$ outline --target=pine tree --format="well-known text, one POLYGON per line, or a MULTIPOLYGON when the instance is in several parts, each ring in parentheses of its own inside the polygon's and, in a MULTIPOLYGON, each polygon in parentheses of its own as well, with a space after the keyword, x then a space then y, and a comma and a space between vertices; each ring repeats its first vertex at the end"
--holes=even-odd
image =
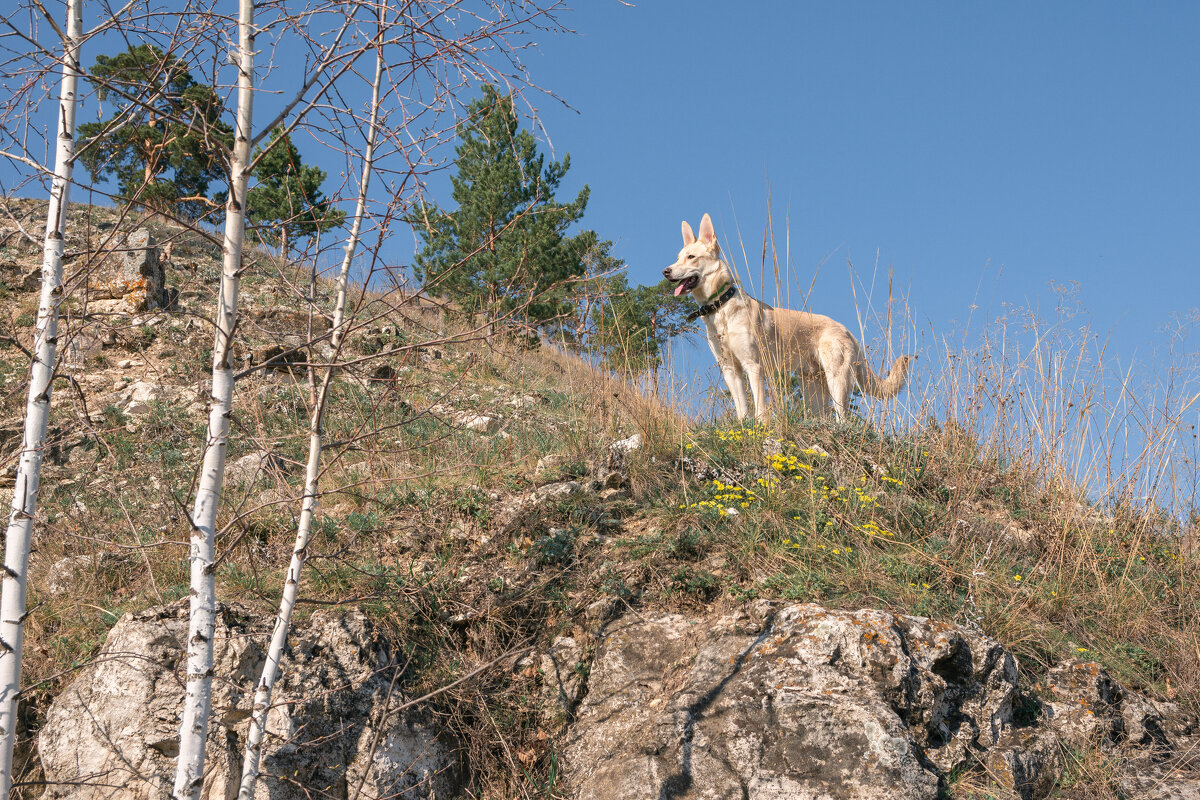
MULTIPOLYGON (((338 227, 345 221, 345 212, 334 207, 329 199, 324 197, 320 188, 327 174, 318 167, 304 164, 294 143, 280 128, 273 132, 267 145, 256 153, 255 158, 258 162, 252 174, 258 183, 248 193, 247 217, 252 227, 247 231, 253 239, 279 247, 282 255, 286 256, 292 243, 297 239, 312 236, 324 230, 338 227)), ((225 193, 220 193, 214 199, 224 204, 225 193)))
POLYGON ((657 370, 661 365, 662 353, 667 341, 687 327, 686 315, 696 306, 689 302, 679 302, 671 295, 671 282, 664 279, 659 284, 630 286, 627 278, 625 262, 611 255, 611 241, 600 241, 585 255, 586 277, 577 305, 577 327, 573 338, 576 347, 599 358, 608 369, 616 373, 633 374, 657 370))
POLYGON ((233 139, 231 127, 220 119, 224 105, 212 87, 197 84, 183 62, 149 44, 141 44, 115 56, 99 55, 90 73, 101 101, 116 98, 116 108, 108 119, 79 125, 81 160, 94 179, 116 177, 119 197, 188 218, 200 218, 214 206, 206 199, 210 181, 226 178, 224 168, 233 139))
POLYGON ((483 311, 497 315, 518 309, 521 318, 540 323, 571 311, 571 303, 561 281, 583 274, 583 256, 597 239, 591 230, 567 237, 567 229, 583 216, 589 194, 586 185, 570 203, 557 203, 555 193, 570 164, 569 156, 547 165, 531 133, 520 128, 512 98, 486 85, 482 97, 472 102, 456 150, 456 173, 451 179, 457 209, 448 213, 428 204, 408 220, 424 241, 424 248, 415 258, 414 272, 431 293, 449 296, 470 312, 483 311))

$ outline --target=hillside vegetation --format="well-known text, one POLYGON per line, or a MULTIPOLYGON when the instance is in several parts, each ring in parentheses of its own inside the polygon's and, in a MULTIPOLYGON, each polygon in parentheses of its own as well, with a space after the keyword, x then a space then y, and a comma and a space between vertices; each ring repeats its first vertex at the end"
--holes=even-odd
MULTIPOLYGON (((599 609, 723 611, 757 599, 810 600, 835 609, 875 608, 959 623, 995 638, 1012 650, 1033 693, 1048 667, 1071 657, 1097 661, 1122 682, 1200 709, 1200 569, 1193 523, 1133 503, 1092 504, 1083 490, 1026 455, 1037 449, 979 443, 974 431, 941 418, 898 432, 857 419, 845 425, 808 419, 796 407, 780 411, 769 425, 735 423, 729 416, 703 426, 571 354, 460 318, 433 300, 358 290, 353 331, 326 420, 327 451, 318 516, 298 614, 340 603, 360 607, 403 641, 408 659, 403 678, 414 697, 447 685, 479 666, 569 632, 588 642, 580 623, 599 609)), ((187 596, 188 509, 204 438, 218 249, 201 236, 152 220, 118 219, 105 209, 76 206, 71 211, 68 272, 74 269, 60 349, 65 361, 54 395, 53 438, 40 498, 27 625, 25 731, 26 780, 38 774, 28 746, 49 701, 91 657, 120 616, 187 596), (135 227, 149 227, 161 246, 171 243, 166 283, 179 291, 174 309, 136 313, 96 294, 111 275, 112 250, 135 227)), ((236 385, 233 435, 219 526, 218 598, 273 614, 292 547, 306 452, 310 389, 304 363, 322 360, 331 287, 321 283, 310 301, 307 270, 260 251, 249 255, 237 349, 246 369, 236 385)), ((478 797, 551 796, 560 721, 533 690, 529 671, 501 665, 429 701, 470 747, 478 797)), ((37 250, 0 219, 0 325, 12 338, 0 338, 0 455, 5 485, 11 489, 36 293, 22 281, 38 264, 37 250)), ((1110 796, 1106 755, 1080 752, 1059 796, 1110 796)), ((964 774, 950 796, 987 796, 988 777, 964 774)), ((44 204, 16 200, 13 207, 33 220, 44 204)))

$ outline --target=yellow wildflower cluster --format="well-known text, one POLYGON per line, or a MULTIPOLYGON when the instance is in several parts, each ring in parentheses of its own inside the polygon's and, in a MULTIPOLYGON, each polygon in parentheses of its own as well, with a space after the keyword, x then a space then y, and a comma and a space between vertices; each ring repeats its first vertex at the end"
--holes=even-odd
POLYGON ((764 438, 768 435, 769 431, 763 423, 756 423, 753 427, 745 428, 735 428, 728 431, 719 430, 715 431, 719 439, 724 442, 736 443, 740 443, 744 441, 753 441, 764 438))
POLYGON ((682 509, 694 509, 702 511, 711 511, 723 516, 729 514, 731 509, 715 500, 704 500, 693 503, 679 506, 682 509))
POLYGON ((823 543, 819 543, 815 545, 818 550, 828 550, 831 554, 836 555, 849 554, 853 553, 853 548, 849 546, 843 546, 845 547, 838 546, 830 547, 823 543))
POLYGON ((758 499, 756 494, 733 484, 726 484, 719 480, 713 479, 710 485, 716 491, 710 499, 703 500, 688 504, 680 504, 679 509, 692 509, 713 511, 721 515, 728 515, 735 510, 731 506, 749 507, 751 501, 758 499))
POLYGON ((893 533, 882 528, 879 525, 872 521, 868 521, 858 526, 860 530, 872 536, 894 537, 893 533))
POLYGON ((814 488, 810 490, 813 495, 819 495, 822 500, 833 502, 839 502, 848 505, 853 501, 857 501, 858 507, 869 506, 876 508, 882 507, 874 497, 860 487, 840 487, 833 488, 823 485, 820 489, 814 488))
POLYGON ((784 474, 794 473, 799 470, 807 471, 811 473, 813 469, 812 465, 799 460, 795 455, 787 456, 780 454, 776 454, 769 457, 768 462, 769 466, 777 472, 784 474))
POLYGON ((879 478, 882 482, 891 484, 897 487, 902 487, 904 483, 900 480, 887 475, 884 475, 879 478))

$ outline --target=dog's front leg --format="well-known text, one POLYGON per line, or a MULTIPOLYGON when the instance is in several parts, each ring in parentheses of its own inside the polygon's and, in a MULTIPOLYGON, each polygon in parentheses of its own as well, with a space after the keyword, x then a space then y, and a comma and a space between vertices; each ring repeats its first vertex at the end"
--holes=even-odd
POLYGON ((739 420, 744 419, 748 412, 744 378, 741 368, 735 364, 721 366, 723 376, 733 399, 736 415, 739 420))
POLYGON ((741 366, 731 359, 719 359, 718 363, 725 381, 733 400, 736 415, 739 420, 744 419, 748 411, 747 406, 744 378, 741 366))
POLYGON ((768 412, 766 404, 764 378, 761 364, 746 364, 745 373, 754 403, 756 419, 762 422, 766 422, 768 418, 768 412))

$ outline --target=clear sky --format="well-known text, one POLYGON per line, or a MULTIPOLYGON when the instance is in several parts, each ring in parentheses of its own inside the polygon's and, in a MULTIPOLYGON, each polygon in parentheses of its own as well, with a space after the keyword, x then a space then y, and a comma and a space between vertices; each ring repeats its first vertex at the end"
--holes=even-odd
MULTIPOLYGON (((539 35, 537 49, 523 51, 533 79, 569 104, 532 92, 527 95, 557 157, 570 152, 573 165, 560 190, 565 199, 586 182, 593 192, 583 224, 612 241, 637 282, 655 283, 680 246, 679 223, 712 213, 720 239, 762 298, 778 303, 773 286, 758 286, 758 262, 770 191, 778 245, 789 250, 785 299, 809 309, 832 315, 858 333, 856 306, 883 305, 890 270, 920 339, 894 342, 901 349, 960 334, 969 317, 973 332, 1016 305, 1052 316, 1059 298, 1048 286, 1077 284, 1083 313, 1069 322, 1097 332, 1118 372, 1105 372, 1111 382, 1135 359, 1153 384, 1172 379, 1155 352, 1180 314, 1200 323, 1200 9, 1196 2, 822 2, 771 0, 735 4, 713 0, 574 0, 579 7, 561 15, 575 35, 539 35), (852 291, 846 260, 854 263, 859 282, 852 291)), ((684 345, 678 351, 695 385, 719 380, 703 345, 684 345)), ((329 171, 332 193, 345 163, 309 145, 301 155, 329 171)), ((411 264, 413 239, 402 234, 383 255, 389 264, 411 264)), ((275 80, 289 81, 300 53, 275 49, 275 80)), ((1200 375, 1195 336, 1170 361, 1200 375)), ((255 113, 265 119, 283 96, 262 92, 255 113)), ((447 175, 432 179, 434 199, 448 201, 447 175)), ((911 393, 939 365, 920 361, 911 393)), ((85 63, 112 46, 91 42, 85 63)), ((867 319, 866 339, 880 336, 880 324, 867 319)), ((11 164, 1 164, 3 186, 12 186, 11 164)), ((85 100, 82 120, 96 113, 93 100, 85 100)))
MULTIPOLYGON (((533 79, 571 105, 534 93, 527 94, 557 156, 570 152, 573 166, 561 189, 566 198, 586 182, 593 192, 583 224, 615 242, 635 281, 655 283, 680 246, 679 223, 711 212, 725 249, 755 281, 770 190, 779 246, 791 248, 786 297, 797 307, 817 274, 807 308, 832 315, 858 330, 846 259, 868 287, 878 266, 872 301, 884 301, 888 269, 923 331, 950 334, 974 311, 973 326, 1002 314, 1004 303, 1052 311, 1056 301, 1047 284, 1079 282, 1079 300, 1117 358, 1144 354, 1162 339, 1161 328, 1200 303, 1200 3, 1082 2, 792 2, 764 0, 739 5, 711 0, 579 0, 561 19, 576 35, 540 35, 537 49, 524 51, 533 79), (737 242, 740 233, 751 263, 748 271, 737 242)), ((329 170, 331 190, 343 165, 309 143, 301 154, 329 170)), ((385 258, 394 265, 411 263, 412 239, 401 235, 385 258)), ((255 106, 264 118, 280 100, 265 92, 255 106)), ((445 173, 431 182, 435 197, 449 199, 445 173)), ((92 42, 83 58, 89 65, 110 43, 92 42)), ((87 99, 81 119, 94 118, 94 100, 87 99)), ((764 299, 778 301, 770 285, 764 299)))
POLYGON ((544 39, 529 61, 534 77, 574 107, 534 98, 557 155, 570 151, 573 166, 563 193, 586 181, 593 191, 584 224, 615 241, 635 280, 654 282, 680 246, 679 222, 710 212, 726 245, 739 231, 757 260, 771 190, 777 229, 789 216, 793 302, 826 258, 808 308, 854 321, 846 258, 869 280, 876 263, 891 271, 916 314, 937 330, 965 317, 979 292, 980 313, 996 316, 1002 302, 1053 308, 1047 283, 1077 281, 1092 323, 1125 356, 1149 347, 1172 314, 1200 306, 1200 4, 1180 2, 1145 3, 759 2, 582 0, 563 20, 579 35, 544 39))

